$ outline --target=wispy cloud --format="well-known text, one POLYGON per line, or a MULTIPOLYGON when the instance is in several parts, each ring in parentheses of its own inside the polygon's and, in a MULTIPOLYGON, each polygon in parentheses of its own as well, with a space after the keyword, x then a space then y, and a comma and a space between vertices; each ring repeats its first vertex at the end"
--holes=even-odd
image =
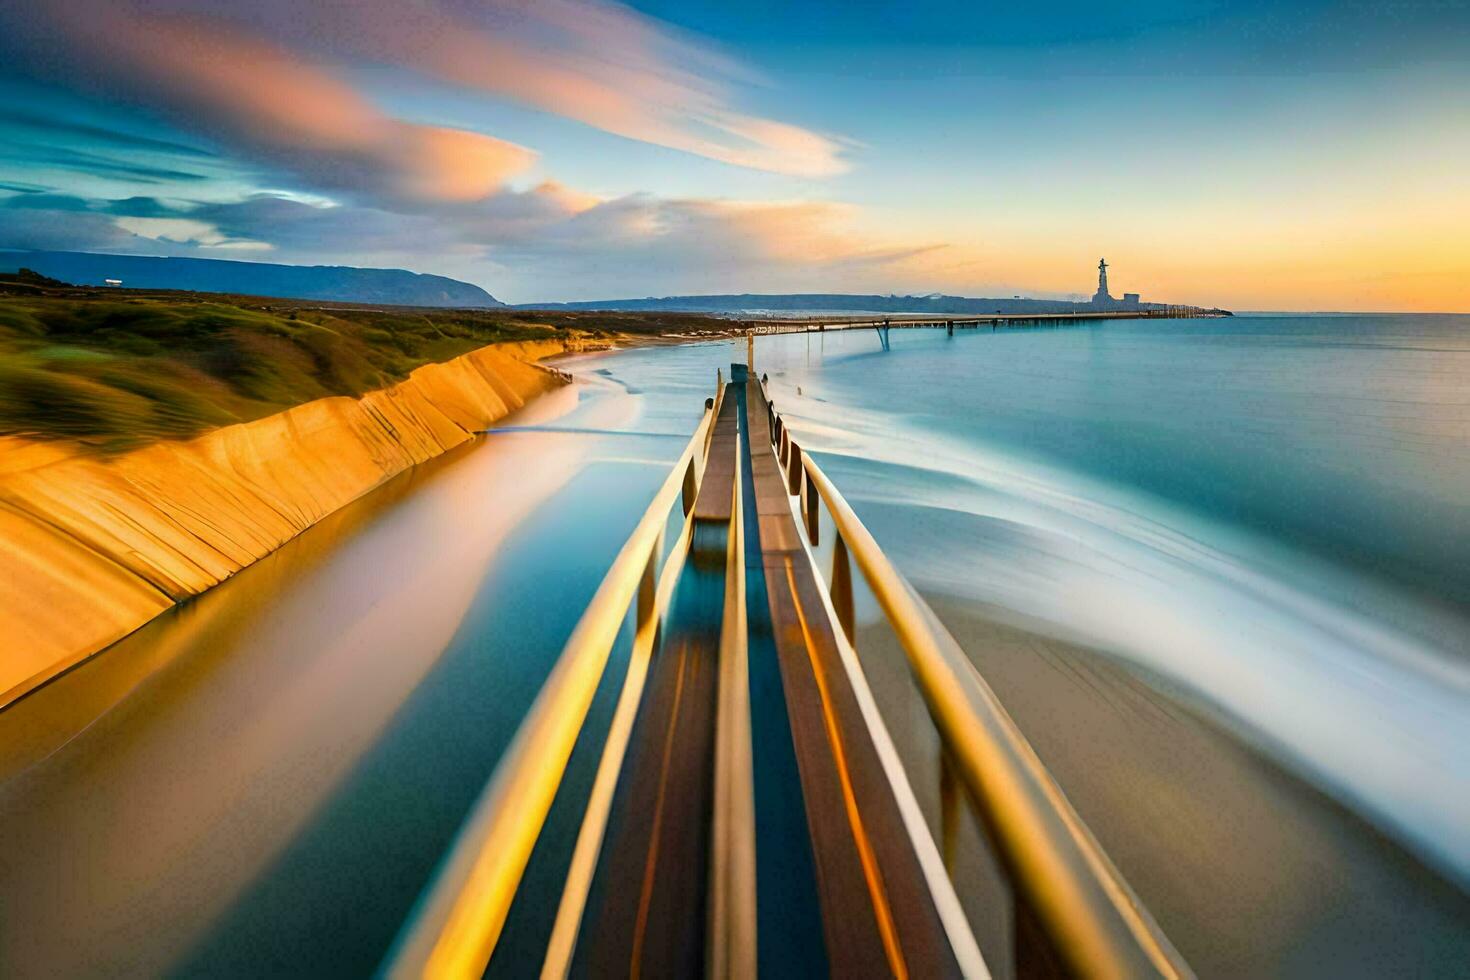
MULTIPOLYGON (((168 253, 268 246, 281 261, 333 260, 437 268, 483 281, 498 270, 541 268, 543 282, 578 281, 590 292, 727 283, 759 271, 789 279, 803 270, 840 270, 898 261, 912 250, 878 248, 850 230, 851 210, 835 204, 668 199, 641 193, 604 199, 550 180, 521 191, 509 185, 535 163, 535 152, 493 136, 394 116, 375 104, 358 83, 361 67, 389 68, 488 98, 517 102, 620 135, 747 168, 811 177, 844 171, 843 141, 738 108, 739 93, 762 80, 717 49, 617 5, 596 0, 256 0, 248 5, 225 0, 21 0, 0 10, 0 49, 42 82, 64 84, 96 105, 122 109, 120 130, 99 113, 51 119, 36 107, 0 109, 0 123, 28 133, 34 144, 15 149, 43 174, 57 169, 142 184, 198 181, 186 162, 197 152, 168 138, 133 134, 129 118, 152 116, 222 152, 222 159, 251 161, 295 190, 328 194, 334 206, 273 192, 219 204, 217 190, 196 195, 214 200, 180 207, 184 186, 117 200, 38 194, 0 204, 0 244, 168 253)), ((561 284, 532 295, 564 292, 561 284)))
POLYGON ((115 218, 94 212, 67 210, 42 211, 15 209, 0 209, 0 248, 52 250, 79 250, 122 253, 179 254, 188 250, 137 235, 118 226, 115 218))
POLYGON ((157 183, 169 181, 195 182, 207 179, 205 174, 164 166, 157 166, 142 161, 115 157, 56 145, 23 143, 16 141, 0 147, 0 162, 8 161, 26 164, 35 167, 69 171, 90 175, 112 176, 140 183, 157 183))
POLYGON ((392 65, 463 88, 505 98, 580 121, 612 133, 751 168, 801 176, 825 176, 846 170, 841 141, 792 125, 741 113, 733 101, 738 89, 760 79, 724 53, 621 6, 596 0, 376 0, 341 3, 258 0, 246 8, 226 0, 188 0, 187 6, 247 21, 253 31, 341 61, 392 65))
POLYGON ((271 261, 306 262, 330 260, 370 266, 398 266, 474 279, 516 300, 593 298, 628 294, 745 291, 753 281, 772 291, 849 288, 868 291, 896 278, 910 279, 944 251, 940 245, 896 246, 875 240, 854 227, 854 209, 821 201, 755 202, 662 198, 641 193, 603 201, 550 182, 523 191, 505 190, 473 203, 403 210, 353 204, 324 206, 264 193, 242 201, 178 207, 147 197, 99 203, 60 195, 32 196, 40 212, 18 198, 0 206, 0 245, 174 254, 219 254, 221 249, 270 246, 271 261), (63 226, 74 238, 64 243, 40 229, 63 226))
POLYGON ((256 251, 270 251, 273 247, 265 242, 243 239, 235 239, 221 234, 216 227, 206 222, 188 218, 166 217, 119 217, 115 223, 122 230, 159 242, 182 245, 197 245, 209 248, 256 251))
POLYGON ((212 157, 212 153, 208 150, 178 142, 140 135, 109 127, 8 107, 0 107, 0 127, 25 129, 34 137, 45 139, 56 137, 76 137, 87 143, 131 150, 140 150, 189 157, 212 157))
POLYGON ((527 168, 535 157, 529 150, 482 134, 403 121, 384 114, 348 84, 282 46, 221 19, 98 0, 77 0, 32 12, 31 30, 58 29, 64 39, 64 56, 79 60, 76 70, 139 102, 169 111, 180 123, 291 171, 318 186, 410 199, 461 200, 481 198, 497 189, 506 178, 527 168))
POLYGON ((534 162, 533 152, 493 136, 391 117, 345 79, 351 66, 387 66, 479 94, 514 101, 583 122, 609 132, 750 168, 809 177, 845 170, 839 141, 790 124, 742 113, 731 102, 731 90, 751 78, 731 59, 624 8, 591 0, 543 0, 539 2, 439 0, 259 0, 248 5, 224 0, 19 0, 0 13, 0 34, 10 34, 12 54, 41 67, 43 77, 65 74, 103 94, 163 112, 180 125, 320 186, 416 200, 470 200, 486 196, 534 162))

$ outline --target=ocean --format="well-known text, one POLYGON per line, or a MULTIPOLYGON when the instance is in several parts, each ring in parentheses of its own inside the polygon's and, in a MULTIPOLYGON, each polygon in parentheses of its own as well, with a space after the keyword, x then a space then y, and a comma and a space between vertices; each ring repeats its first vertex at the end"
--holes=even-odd
MULTIPOLYGON (((894 330, 886 353, 871 329, 758 338, 755 371, 768 376, 773 401, 899 567, 934 604, 1170 935, 1203 972, 1241 971, 1318 975, 1445 968, 1470 952, 1465 890, 1470 888, 1470 489, 1470 316, 1257 316, 1216 319, 1111 321, 1057 328, 894 330)), ((643 396, 654 426, 697 378, 746 355, 744 342, 628 352, 602 361, 599 372, 643 396)), ((864 657, 876 686, 899 684, 892 649, 864 657)), ((895 696, 896 729, 915 722, 895 696)))
MULTIPOLYGON (((758 338, 754 355, 778 407, 888 553, 964 647, 1128 881, 1200 976, 1458 976, 1470 958, 1470 389, 1470 317, 1358 316, 1114 321, 1059 328, 894 331, 886 353, 871 330, 758 338)), ((581 382, 539 400, 491 435, 389 482, 218 587, 165 615, 0 714, 0 972, 19 975, 369 974, 380 964, 612 560, 694 428, 717 373, 746 358, 746 343, 723 341, 586 354, 562 362, 581 382)), ((581 739, 489 973, 515 976, 543 947, 599 746, 595 733, 581 739)), ((858 654, 921 803, 934 812, 936 746, 900 652, 860 589, 858 654)), ((621 684, 624 637, 593 706, 591 730, 605 724, 621 684)), ((1005 931, 1004 910, 972 904, 985 950, 1005 931)), ((962 852, 956 889, 971 902, 981 870, 962 852)))

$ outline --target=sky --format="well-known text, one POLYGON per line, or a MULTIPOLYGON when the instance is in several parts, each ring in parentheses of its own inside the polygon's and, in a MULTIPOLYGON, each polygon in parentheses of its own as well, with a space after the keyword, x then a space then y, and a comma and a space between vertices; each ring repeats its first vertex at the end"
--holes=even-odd
POLYGON ((731 292, 832 292, 1089 297, 1105 255, 1113 293, 1244 310, 1470 311, 1470 4, 1460 0, 1073 3, 647 0, 630 5, 588 0, 9 0, 0 7, 0 246, 405 268, 473 281, 508 303, 731 292))

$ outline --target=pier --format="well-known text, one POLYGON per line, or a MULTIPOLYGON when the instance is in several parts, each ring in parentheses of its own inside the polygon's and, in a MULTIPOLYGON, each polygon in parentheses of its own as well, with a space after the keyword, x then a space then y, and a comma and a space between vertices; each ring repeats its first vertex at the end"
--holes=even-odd
POLYGON ((539 974, 755 977, 759 974, 827 972, 830 976, 1190 976, 1190 971, 1103 851, 965 653, 883 552, 812 455, 802 449, 761 382, 738 363, 707 405, 693 434, 587 607, 537 698, 383 965, 395 977, 480 977, 492 961, 516 902, 546 899, 518 893, 579 739, 601 747, 574 839, 558 842, 570 855, 539 974), (861 581, 898 639, 940 745, 939 813, 925 813, 873 698, 856 652, 855 589, 861 581), (956 842, 965 820, 973 820, 1005 881, 1010 935, 985 944, 953 882, 956 842), (610 720, 590 729, 589 709, 605 681, 618 690, 610 720), (619 637, 632 644, 622 677, 605 677, 619 637))
POLYGON ((912 315, 788 318, 774 318, 756 321, 745 321, 745 332, 752 335, 768 335, 870 329, 876 330, 883 351, 890 350, 890 331, 894 329, 944 329, 949 337, 957 330, 968 330, 1035 327, 1059 327, 1098 321, 1126 319, 1182 319, 1230 317, 1230 311, 1183 306, 1170 306, 1161 309, 1096 311, 1030 314, 950 315, 946 316, 912 315))

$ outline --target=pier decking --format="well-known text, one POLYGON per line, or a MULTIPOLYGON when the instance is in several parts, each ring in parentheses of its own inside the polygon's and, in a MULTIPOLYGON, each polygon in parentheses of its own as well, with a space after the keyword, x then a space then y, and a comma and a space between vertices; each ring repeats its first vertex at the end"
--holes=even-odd
POLYGON ((958 329, 990 329, 1076 325, 1080 323, 1125 319, 1184 319, 1229 317, 1231 313, 1226 310, 1171 306, 1163 309, 1131 310, 1127 309, 1078 311, 1055 313, 1010 313, 950 315, 898 314, 883 316, 816 316, 804 318, 775 318, 747 322, 746 332, 753 335, 808 333, 862 329, 875 329, 885 352, 890 346, 890 331, 894 329, 944 329, 950 337, 958 329))
POLYGON ((384 965, 392 976, 480 977, 493 957, 513 903, 537 899, 516 894, 579 736, 596 735, 602 750, 575 840, 559 843, 571 856, 542 963, 515 963, 517 974, 744 977, 825 972, 833 976, 1188 976, 1188 970, 1100 848, 964 653, 894 568, 811 456, 800 449, 759 382, 736 364, 582 618, 545 686, 384 965), (941 814, 926 818, 879 714, 853 646, 855 569, 894 629, 943 747, 941 814), (947 868, 962 799, 968 802, 1009 885, 1015 936, 1001 948, 981 949, 947 868), (615 643, 631 618, 632 648, 607 730, 583 733, 615 643))

